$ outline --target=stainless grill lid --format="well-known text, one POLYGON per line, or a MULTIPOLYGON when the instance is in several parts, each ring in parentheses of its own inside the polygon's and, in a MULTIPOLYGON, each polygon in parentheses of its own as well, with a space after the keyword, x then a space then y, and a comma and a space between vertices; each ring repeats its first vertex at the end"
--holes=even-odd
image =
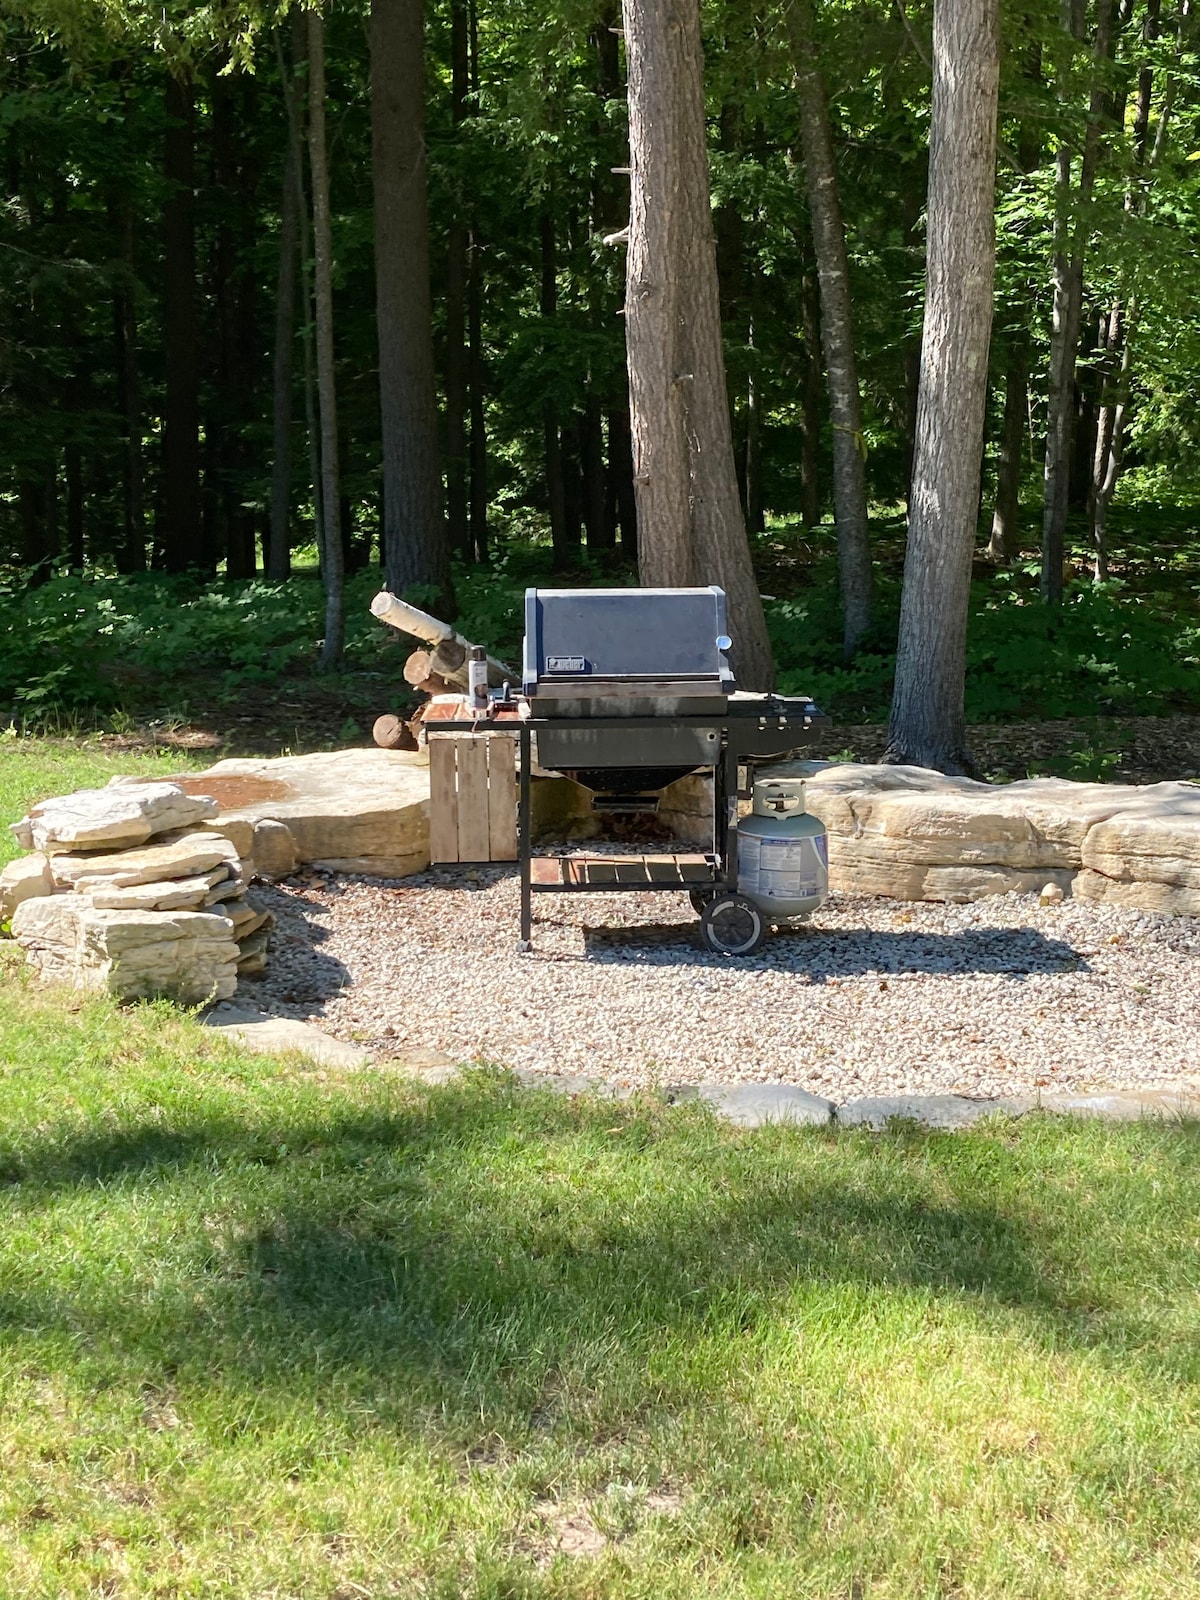
POLYGON ((526 591, 523 690, 528 696, 567 699, 649 694, 693 697, 731 694, 735 686, 729 663, 724 591, 712 585, 706 588, 557 590, 531 588, 526 591))

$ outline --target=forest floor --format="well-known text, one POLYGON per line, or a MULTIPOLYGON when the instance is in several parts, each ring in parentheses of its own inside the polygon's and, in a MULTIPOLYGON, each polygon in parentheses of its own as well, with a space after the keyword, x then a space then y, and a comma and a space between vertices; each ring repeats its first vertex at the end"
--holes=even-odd
POLYGON ((484 1071, 437 1089, 395 1072, 342 1072, 241 1054, 173 1009, 43 994, 0 951, 0 1278, 5 1286, 0 1591, 46 1597, 198 1595, 563 1600, 751 1600, 940 1597, 1151 1600, 1195 1592, 1200 1425, 1194 1220, 1200 1207, 1198 1127, 999 1117, 961 1133, 728 1127, 699 1107, 550 1096, 484 1071))

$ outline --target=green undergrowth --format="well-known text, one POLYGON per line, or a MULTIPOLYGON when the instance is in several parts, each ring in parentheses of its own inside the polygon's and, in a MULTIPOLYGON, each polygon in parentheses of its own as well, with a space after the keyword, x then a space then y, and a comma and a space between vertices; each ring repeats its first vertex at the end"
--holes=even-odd
MULTIPOLYGON (((0 581, 0 717, 26 730, 52 731, 71 719, 81 727, 139 715, 235 709, 245 693, 316 680, 324 603, 315 570, 302 570, 285 584, 103 575, 59 576, 31 591, 18 573, 0 581)), ((1049 610, 1039 601, 1036 561, 996 571, 977 562, 968 639, 966 710, 971 723, 1157 714, 1200 709, 1200 541, 1190 510, 1122 507, 1114 522, 1113 578, 1097 588, 1086 579, 1087 550, 1073 547, 1074 577, 1061 608, 1049 610)), ((903 517, 881 514, 872 521, 876 568, 876 621, 853 663, 842 662, 834 529, 775 522, 756 543, 755 558, 783 689, 811 694, 840 723, 876 723, 886 719, 890 702, 904 545, 903 517)), ((551 551, 542 544, 497 545, 490 568, 457 568, 458 628, 514 664, 519 658, 525 586, 531 584, 631 583, 632 568, 605 569, 584 559, 569 573, 554 573, 551 551)), ((350 683, 372 683, 372 703, 383 686, 403 690, 401 669, 412 642, 375 621, 367 609, 380 577, 374 568, 348 580, 347 648, 343 674, 325 683, 347 695, 350 683)), ((409 598, 429 606, 435 597, 415 590, 409 598)))
POLYGON ((728 1128, 694 1107, 560 1100, 484 1070, 436 1090, 382 1070, 345 1076, 237 1054, 164 1006, 132 1009, 33 991, 0 959, 0 1593, 33 1597, 442 1597, 446 1600, 793 1600, 978 1600, 982 1597, 1149 1600, 1195 1593, 1199 1549, 1198 1130, 1186 1125, 995 1121, 960 1134, 728 1128))

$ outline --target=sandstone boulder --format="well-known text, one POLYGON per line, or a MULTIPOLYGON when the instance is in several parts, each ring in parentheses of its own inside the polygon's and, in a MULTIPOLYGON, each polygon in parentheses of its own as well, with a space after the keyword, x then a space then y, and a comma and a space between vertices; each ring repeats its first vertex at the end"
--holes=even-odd
POLYGON ((0 922, 9 921, 19 904, 28 899, 53 894, 54 886, 46 857, 39 852, 10 862, 0 872, 0 922))
POLYGON ((174 913, 97 909, 86 895, 67 893, 24 901, 13 916, 13 931, 32 965, 45 981, 64 983, 74 988, 104 990, 123 1000, 164 996, 188 1005, 231 996, 236 989, 238 950, 231 921, 222 916, 189 910, 174 913))
POLYGON ((808 808, 828 829, 831 886, 839 891, 917 900, 968 901, 1007 891, 1038 894, 1048 886, 1091 899, 1193 915, 1200 914, 1200 787, 1182 782, 1141 787, 1077 783, 1047 777, 997 786, 911 767, 792 761, 763 769, 763 775, 805 778, 808 808))
POLYGON ((221 761, 200 775, 179 780, 188 789, 213 794, 222 811, 205 826, 229 840, 254 869, 266 876, 284 876, 299 864, 344 857, 386 862, 396 877, 423 870, 429 863, 428 834, 429 774, 425 753, 370 748, 264 760, 238 759, 221 761))
POLYGON ((216 816, 218 808, 216 800, 200 793, 188 793, 176 782, 151 782, 119 778, 103 789, 85 790, 47 800, 31 808, 28 816, 11 827, 23 848, 44 851, 67 848, 115 849, 141 845, 156 835, 192 826, 216 816))

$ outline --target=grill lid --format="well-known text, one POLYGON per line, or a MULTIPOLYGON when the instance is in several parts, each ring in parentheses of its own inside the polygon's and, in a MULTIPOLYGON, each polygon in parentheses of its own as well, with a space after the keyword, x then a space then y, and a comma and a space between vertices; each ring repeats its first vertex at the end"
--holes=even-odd
POLYGON ((717 586, 701 588, 657 589, 531 589, 526 590, 523 689, 528 696, 564 698, 643 694, 695 696, 729 695, 735 687, 728 659, 731 644, 726 634, 725 592, 717 586))

